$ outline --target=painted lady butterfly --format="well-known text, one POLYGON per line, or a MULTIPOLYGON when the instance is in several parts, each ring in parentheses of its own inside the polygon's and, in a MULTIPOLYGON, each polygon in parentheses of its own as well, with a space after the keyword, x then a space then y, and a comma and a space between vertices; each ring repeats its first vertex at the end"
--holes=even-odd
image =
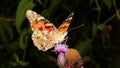
POLYGON ((55 44, 60 43, 65 40, 65 36, 67 35, 67 30, 69 26, 71 21, 72 21, 72 18, 74 14, 74 12, 71 13, 68 17, 58 29, 51 23, 49 21, 39 14, 38 14, 35 12, 31 10, 27 10, 26 15, 28 19, 30 22, 31 28, 33 32, 32 37, 32 41, 33 39, 34 44, 38 49, 42 51, 46 51, 51 48, 55 46, 55 44))

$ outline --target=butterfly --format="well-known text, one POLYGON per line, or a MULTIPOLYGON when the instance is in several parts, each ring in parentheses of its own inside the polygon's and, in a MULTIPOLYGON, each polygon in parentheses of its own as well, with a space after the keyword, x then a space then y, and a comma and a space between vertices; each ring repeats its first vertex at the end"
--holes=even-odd
POLYGON ((44 17, 43 16, 39 14, 34 11, 30 10, 27 10, 26 15, 26 16, 28 19, 30 23, 31 28, 33 32, 32 35, 32 39, 35 46, 41 51, 48 51, 46 50, 50 49, 56 45, 54 44, 60 43, 65 40, 65 38, 68 32, 67 31, 71 21, 72 21, 72 20, 74 13, 73 11, 67 18, 59 27, 60 28, 57 28, 49 21, 44 17))

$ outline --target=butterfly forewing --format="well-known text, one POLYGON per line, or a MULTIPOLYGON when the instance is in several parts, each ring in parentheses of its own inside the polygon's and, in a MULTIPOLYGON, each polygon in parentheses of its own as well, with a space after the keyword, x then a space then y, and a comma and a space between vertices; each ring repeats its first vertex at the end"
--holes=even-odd
POLYGON ((47 26, 46 28, 45 25, 49 26, 53 26, 54 30, 58 31, 57 30, 57 28, 51 23, 49 23, 51 22, 46 19, 41 15, 31 10, 27 10, 26 15, 28 19, 30 22, 31 27, 33 31, 38 31, 38 30, 42 31, 43 30, 47 30, 47 26))
POLYGON ((75 12, 72 12, 63 23, 64 24, 60 25, 59 29, 58 27, 59 32, 63 33, 67 32, 67 30, 72 20, 74 13, 75 12))

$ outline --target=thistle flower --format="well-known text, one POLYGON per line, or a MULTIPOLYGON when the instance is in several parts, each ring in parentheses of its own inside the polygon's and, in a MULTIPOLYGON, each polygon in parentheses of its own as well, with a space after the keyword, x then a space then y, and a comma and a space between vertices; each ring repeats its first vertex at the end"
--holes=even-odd
POLYGON ((79 53, 76 49, 72 49, 72 47, 70 50, 69 48, 65 54, 66 60, 66 64, 65 68, 85 68, 83 66, 83 62, 81 57, 79 53))
POLYGON ((58 53, 65 53, 67 51, 68 47, 67 45, 63 44, 56 44, 54 51, 58 53))
POLYGON ((58 55, 57 64, 59 67, 60 68, 65 68, 66 59, 64 53, 59 53, 58 55))
POLYGON ((68 47, 67 45, 59 44, 58 43, 55 47, 54 51, 57 53, 58 53, 57 66, 58 64, 59 68, 65 68, 66 58, 65 59, 65 54, 63 54, 67 51, 68 47))
POLYGON ((83 68, 83 62, 81 57, 79 53, 76 49, 71 49, 73 48, 69 49, 67 45, 63 44, 57 44, 55 47, 54 51, 59 54, 58 55, 57 63, 59 67, 60 68, 83 68))

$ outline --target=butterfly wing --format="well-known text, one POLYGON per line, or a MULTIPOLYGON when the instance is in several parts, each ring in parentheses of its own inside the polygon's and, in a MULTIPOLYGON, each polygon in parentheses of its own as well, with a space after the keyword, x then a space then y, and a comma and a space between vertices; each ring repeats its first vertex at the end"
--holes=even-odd
POLYGON ((64 24, 60 25, 60 27, 58 29, 59 32, 63 34, 66 33, 69 26, 72 20, 74 13, 75 12, 72 12, 63 23, 64 24))
POLYGON ((67 30, 74 14, 75 13, 71 13, 68 17, 58 29, 51 23, 49 21, 39 14, 38 14, 35 12, 31 10, 28 10, 26 14, 27 17, 30 22, 31 28, 33 32, 32 37, 32 41, 33 39, 34 44, 39 50, 46 51, 54 46, 55 46, 56 43, 61 43, 64 39, 64 38, 67 34, 67 30))
POLYGON ((39 50, 46 51, 51 48, 52 48, 54 43, 56 42, 52 40, 54 40, 54 37, 52 36, 57 35, 55 34, 59 32, 58 31, 56 27, 46 19, 42 16, 39 14, 38 14, 35 12, 31 10, 28 10, 26 13, 26 15, 28 19, 30 22, 31 28, 33 32, 32 37, 32 41, 33 39, 34 44, 39 50))
POLYGON ((46 19, 41 15, 31 10, 27 10, 26 15, 27 17, 30 22, 31 27, 33 31, 44 31, 42 30, 50 31, 50 29, 53 30, 53 29, 57 31, 57 28, 51 23, 49 23, 51 22, 46 19))

